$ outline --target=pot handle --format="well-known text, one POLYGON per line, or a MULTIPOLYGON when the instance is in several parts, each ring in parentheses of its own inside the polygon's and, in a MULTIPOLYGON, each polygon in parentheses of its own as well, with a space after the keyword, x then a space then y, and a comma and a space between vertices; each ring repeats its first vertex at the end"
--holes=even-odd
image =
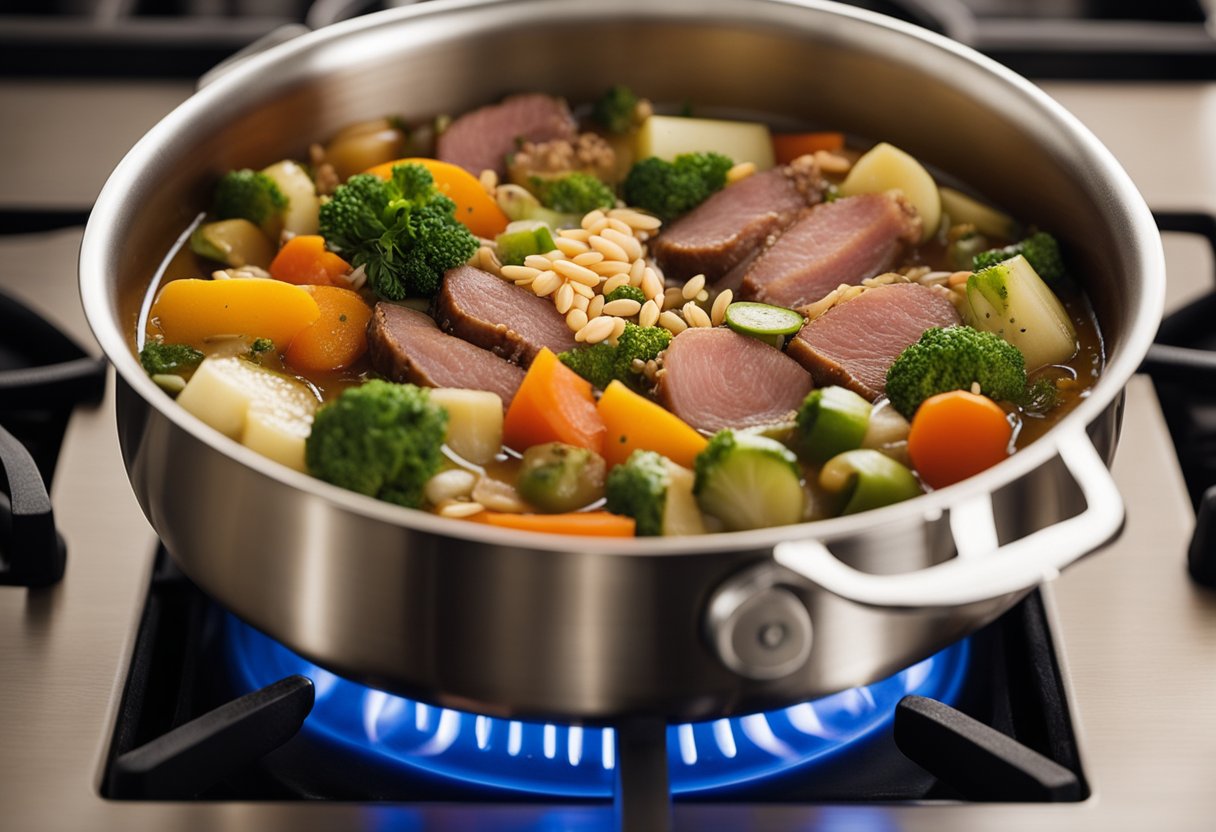
POLYGON ((814 539, 784 542, 774 547, 774 561, 807 582, 857 604, 894 608, 955 607, 986 601, 1029 589, 1039 583, 1054 579, 1062 569, 1113 539, 1121 529, 1125 517, 1124 504, 1110 472, 1082 426, 1066 433, 1057 440, 1057 452, 1080 490, 1087 506, 1081 513, 1003 545, 998 543, 990 494, 983 494, 950 508, 950 524, 958 555, 946 562, 910 574, 878 575, 858 571, 836 558, 824 543, 814 539))

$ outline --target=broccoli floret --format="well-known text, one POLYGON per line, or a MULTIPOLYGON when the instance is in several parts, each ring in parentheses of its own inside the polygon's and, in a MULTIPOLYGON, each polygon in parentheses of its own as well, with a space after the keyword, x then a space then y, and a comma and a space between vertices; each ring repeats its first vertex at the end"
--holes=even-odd
POLYGON ((695 495, 703 511, 720 519, 727 530, 735 531, 798 523, 804 518, 805 494, 801 481, 801 472, 795 454, 779 442, 768 437, 725 429, 716 434, 695 460, 695 495))
POLYGON ((975 255, 972 261, 972 270, 978 271, 998 264, 1019 254, 1025 257, 1037 274, 1049 285, 1056 285, 1066 277, 1066 272, 1058 243, 1053 236, 1045 232, 1036 232, 1027 238, 1007 247, 987 250, 975 255))
POLYGON ((1019 349, 993 333, 980 331, 966 326, 954 326, 946 328, 933 327, 925 331, 918 342, 907 347, 889 368, 886 381, 886 393, 895 409, 909 420, 923 401, 934 395, 953 390, 971 390, 977 383, 981 394, 993 399, 1019 402, 1024 398, 1027 382, 1024 358, 1019 349))
POLYGON ((448 418, 447 412, 431 401, 427 390, 413 385, 371 380, 358 387, 348 388, 334 401, 318 409, 305 448, 306 466, 314 476, 345 488, 408 507, 417 507, 422 504, 424 485, 440 468, 448 418))
POLYGON ((244 219, 259 225, 271 238, 277 238, 283 215, 288 206, 288 200, 274 180, 264 173, 246 169, 230 172, 221 178, 216 188, 213 203, 213 211, 218 219, 244 219))
POLYGON ((637 106, 639 100, 630 88, 624 85, 614 85, 593 104, 592 119, 610 132, 616 134, 625 133, 632 127, 637 106))
POLYGON ((429 171, 417 163, 394 166, 388 181, 371 174, 356 175, 340 186, 320 210, 320 232, 331 250, 341 254, 355 265, 365 267, 369 285, 383 298, 396 301, 409 296, 431 297, 437 292, 445 271, 468 261, 477 248, 477 240, 468 229, 455 218, 455 204, 438 190, 429 171))
POLYGON ((183 344, 167 344, 153 341, 147 343, 140 352, 139 357, 142 366, 150 376, 176 374, 195 369, 203 360, 204 354, 191 346, 183 344))
POLYGON ((606 509, 611 512, 633 517, 636 523, 636 535, 641 536, 655 536, 663 534, 663 523, 669 479, 668 469, 665 458, 653 451, 635 450, 624 464, 618 465, 609 472, 606 483, 606 509))
POLYGON ((646 297, 640 288, 628 284, 617 287, 605 296, 606 303, 624 299, 633 300, 641 304, 646 302, 646 297))
POLYGON ((561 213, 584 215, 594 210, 612 208, 616 203, 615 193, 606 184, 593 175, 581 172, 574 172, 555 179, 542 179, 534 176, 531 181, 532 187, 543 206, 561 213))
POLYGON ((615 347, 604 341, 590 346, 580 346, 561 353, 557 356, 563 363, 599 389, 604 389, 615 379, 633 387, 640 385, 640 374, 632 365, 636 359, 644 363, 657 357, 670 343, 672 334, 663 327, 644 327, 628 322, 615 347))
POLYGON ((632 167, 624 183, 624 195, 628 204, 651 212, 664 221, 670 221, 691 210, 725 185, 727 173, 733 165, 732 160, 721 154, 709 152, 679 154, 672 163, 656 157, 641 160, 632 167))

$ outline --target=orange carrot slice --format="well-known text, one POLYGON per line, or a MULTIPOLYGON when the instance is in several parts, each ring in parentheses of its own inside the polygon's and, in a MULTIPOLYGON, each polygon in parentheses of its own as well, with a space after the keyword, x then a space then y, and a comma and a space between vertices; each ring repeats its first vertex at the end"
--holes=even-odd
POLYGON ((601 511, 554 514, 517 514, 483 511, 471 516, 467 519, 498 527, 557 534, 609 537, 635 537, 635 521, 631 518, 601 511))
POLYGON ((324 238, 318 235, 298 235, 284 244, 270 264, 269 271, 274 279, 297 285, 323 285, 348 286, 343 277, 351 271, 351 265, 336 254, 326 251, 324 238))
POLYGON ((786 164, 801 156, 821 151, 837 152, 844 147, 844 135, 838 132, 813 132, 794 134, 773 134, 772 141, 775 157, 778 164, 786 164))
POLYGON ((345 288, 309 285, 303 287, 315 300, 320 311, 319 317, 294 337, 285 353, 287 363, 301 371, 331 371, 349 366, 368 350, 367 329, 372 311, 357 292, 345 288))
POLYGON ((560 362, 552 351, 543 348, 533 362, 507 411, 504 422, 504 443, 519 451, 538 444, 555 441, 587 448, 598 453, 603 452, 605 425, 596 408, 591 384, 560 362))
POLYGON ((422 165, 430 171, 439 190, 456 203, 455 216, 476 236, 491 239, 506 229, 509 219, 482 185, 479 179, 457 165, 428 158, 413 157, 400 159, 375 166, 365 172, 387 179, 395 165, 411 163, 422 165))
POLYGON ((166 342, 203 346, 208 339, 225 335, 271 338, 279 350, 285 349, 296 335, 320 316, 318 304, 304 288, 275 280, 258 278, 240 278, 220 280, 180 279, 169 282, 161 290, 150 311, 149 332, 162 334, 166 342))
POLYGON ((604 457, 610 467, 622 463, 637 449, 656 451, 681 466, 692 469, 694 457, 707 445, 707 439, 672 413, 646 398, 634 392, 619 381, 612 381, 605 390, 598 402, 597 409, 607 429, 604 445, 604 457))
POLYGON ((1012 436, 1012 427, 1005 412, 991 399, 962 390, 942 393, 925 400, 915 412, 908 437, 908 455, 922 481, 935 488, 946 487, 989 468, 1007 457, 1012 436))

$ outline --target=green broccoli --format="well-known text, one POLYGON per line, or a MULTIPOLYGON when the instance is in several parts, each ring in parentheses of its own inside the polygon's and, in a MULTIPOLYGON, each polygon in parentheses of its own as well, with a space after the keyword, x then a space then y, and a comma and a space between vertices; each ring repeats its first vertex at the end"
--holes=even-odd
POLYGON ((272 240, 277 239, 282 227, 282 219, 289 202, 275 181, 264 173, 246 169, 226 173, 216 186, 213 202, 213 212, 219 220, 245 219, 259 226, 272 240))
POLYGON ((607 209, 615 206, 616 200, 614 192, 603 182, 593 175, 581 172, 573 172, 558 178, 551 179, 531 178, 532 189, 544 206, 560 213, 584 215, 596 209, 607 209))
POLYGON ((348 388, 337 399, 318 410, 304 449, 307 467, 314 476, 345 488, 408 507, 422 505, 424 484, 440 469, 448 418, 447 412, 430 400, 427 390, 413 385, 372 380, 356 387, 348 388))
POLYGON ((516 488, 522 497, 541 512, 556 513, 577 511, 604 497, 606 464, 603 457, 591 450, 558 442, 550 442, 528 448, 523 454, 516 488))
POLYGON ((664 221, 671 221, 694 208, 726 184, 726 174, 733 165, 732 160, 717 152, 679 154, 672 163, 657 157, 646 158, 633 165, 624 183, 624 196, 628 204, 651 212, 664 221))
POLYGON ((611 133, 618 134, 626 133, 633 126, 636 109, 639 100, 630 88, 624 85, 614 85, 595 102, 592 109, 592 119, 611 133))
POLYGON ((714 435, 707 446, 695 459, 695 494, 702 510, 720 520, 728 531, 735 531, 798 523, 804 518, 806 498, 801 481, 801 472, 795 454, 776 440, 760 435, 725 429, 714 435))
POLYGON ((646 302, 646 297, 640 288, 627 284, 625 284, 614 289, 605 296, 606 303, 624 299, 633 300, 641 304, 646 302))
POLYGON ((605 389, 612 380, 619 380, 632 387, 640 386, 640 375, 633 365, 634 360, 646 362, 656 358, 670 343, 672 336, 669 331, 661 327, 644 327, 631 323, 627 324, 615 347, 605 342, 589 346, 580 346, 559 354, 558 358, 567 366, 598 388, 605 389))
POLYGON ((389 181, 370 174, 353 175, 320 209, 320 232, 331 250, 341 254, 355 265, 365 267, 369 283, 379 296, 391 300, 401 300, 408 296, 431 297, 437 292, 445 271, 468 261, 479 245, 475 236, 455 218, 455 204, 438 190, 431 174, 425 167, 414 163, 394 166, 389 181))
POLYGON ((176 374, 195 369, 203 361, 204 353, 190 346, 183 344, 167 344, 150 340, 139 353, 140 363, 150 376, 176 374))
POLYGON ((1023 255, 1042 280, 1049 285, 1056 285, 1066 278, 1066 272, 1058 243, 1052 235, 1040 231, 1008 247, 987 250, 975 255, 972 261, 972 270, 977 271, 996 265, 1019 254, 1023 255))
POLYGON ((886 380, 886 393, 895 409, 909 420, 923 401, 934 395, 953 390, 970 390, 978 383, 980 393, 993 399, 1018 402, 1024 399, 1027 383, 1025 362, 1021 351, 997 335, 965 326, 954 326, 946 328, 933 327, 925 331, 918 342, 907 347, 889 368, 886 380))
POLYGON ((637 536, 696 534, 705 532, 702 516, 692 493, 694 478, 692 472, 672 462, 654 451, 635 450, 624 463, 613 468, 609 473, 606 484, 606 507, 608 511, 635 518, 637 536))

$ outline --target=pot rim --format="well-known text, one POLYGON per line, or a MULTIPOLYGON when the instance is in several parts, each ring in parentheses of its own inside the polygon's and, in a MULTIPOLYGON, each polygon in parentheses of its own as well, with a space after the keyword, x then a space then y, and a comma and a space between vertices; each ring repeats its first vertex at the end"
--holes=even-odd
POLYGON ((1050 461, 1061 441, 1069 441, 1116 400, 1153 340, 1164 307, 1164 254, 1152 214, 1130 178, 1106 147, 1072 114, 1024 78, 970 48, 913 25, 860 9, 821 0, 717 0, 709 6, 676 4, 657 13, 649 0, 620 0, 610 9, 589 0, 437 0, 359 17, 299 37, 248 58, 193 95, 153 127, 121 160, 98 197, 86 227, 79 258, 80 292, 88 322, 121 381, 177 427, 264 477, 317 496, 353 515, 447 537, 539 550, 652 556, 768 549, 782 541, 811 538, 829 542, 911 519, 935 519, 952 506, 995 491, 1050 461), (335 486, 271 461, 211 428, 175 404, 145 373, 128 346, 126 334, 107 300, 104 263, 122 243, 123 219, 133 211, 128 198, 146 166, 160 154, 161 147, 271 67, 294 62, 301 67, 324 46, 397 21, 496 11, 515 22, 540 16, 577 10, 582 17, 632 15, 719 22, 734 18, 741 24, 758 26, 810 13, 846 19, 853 25, 876 27, 914 41, 916 47, 943 51, 971 71, 991 76, 1042 116, 1050 128, 1082 148, 1085 161, 1100 177, 1133 229, 1139 262, 1128 268, 1146 283, 1141 306, 1114 357, 1084 400, 1041 438, 994 467, 960 483, 907 501, 856 515, 755 530, 676 538, 605 539, 512 530, 441 517, 421 510, 397 506, 335 486))

